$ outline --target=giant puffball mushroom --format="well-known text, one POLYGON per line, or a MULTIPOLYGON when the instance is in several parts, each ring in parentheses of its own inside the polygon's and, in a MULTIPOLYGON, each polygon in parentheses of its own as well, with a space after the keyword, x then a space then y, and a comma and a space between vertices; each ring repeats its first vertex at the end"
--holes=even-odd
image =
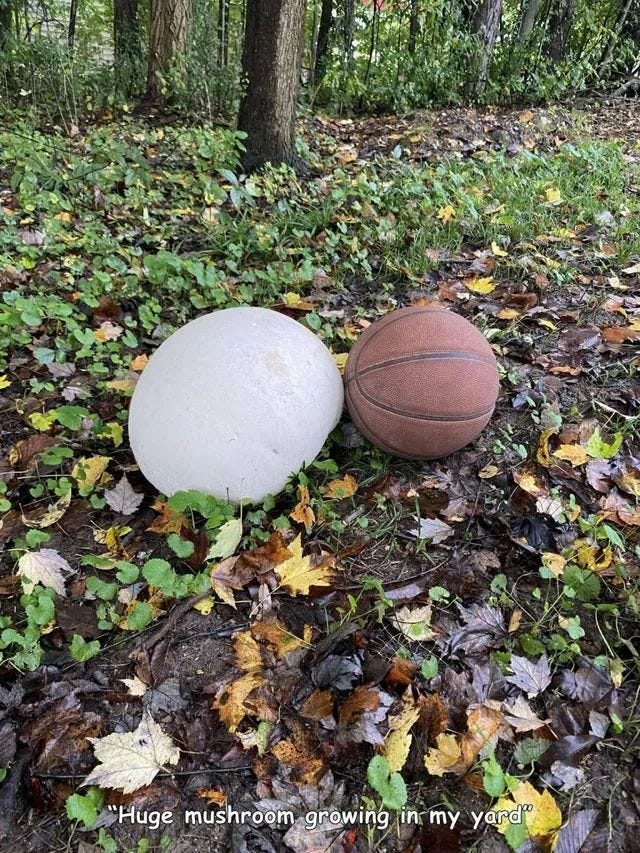
POLYGON ((343 408, 343 382, 332 355, 318 337, 297 321, 269 309, 238 307, 213 312, 188 323, 165 340, 151 358, 135 388, 129 412, 129 434, 131 447, 142 473, 164 495, 191 489, 236 501, 246 498, 255 503, 282 490, 290 476, 317 456, 331 430, 336 426, 343 408))

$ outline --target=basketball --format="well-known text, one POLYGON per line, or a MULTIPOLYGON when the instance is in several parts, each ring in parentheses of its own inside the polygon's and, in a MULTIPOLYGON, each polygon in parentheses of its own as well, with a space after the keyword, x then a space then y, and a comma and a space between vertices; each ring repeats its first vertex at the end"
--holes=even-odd
POLYGON ((477 438, 490 419, 497 399, 499 383, 495 357, 487 341, 480 331, 464 318, 446 309, 409 307, 395 311, 368 326, 349 353, 345 369, 346 401, 351 418, 358 429, 372 444, 389 453, 409 459, 432 459, 450 454, 477 438))

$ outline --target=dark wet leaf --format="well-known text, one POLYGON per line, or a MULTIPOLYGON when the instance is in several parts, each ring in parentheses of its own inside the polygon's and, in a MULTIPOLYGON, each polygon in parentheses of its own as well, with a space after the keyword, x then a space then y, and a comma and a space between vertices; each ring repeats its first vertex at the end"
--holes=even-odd
POLYGON ((585 809, 573 813, 559 832, 554 849, 554 853, 600 853, 597 849, 587 843, 590 835, 596 824, 599 814, 597 809, 585 809))
POLYGON ((362 665, 360 661, 352 657, 329 655, 312 668, 311 676, 315 685, 320 688, 333 687, 339 690, 349 690, 362 674, 362 665))
POLYGON ((549 749, 540 760, 540 765, 543 769, 548 768, 555 762, 560 762, 578 764, 590 750, 593 745, 599 741, 596 736, 586 735, 567 735, 552 743, 549 749))
POLYGON ((563 671, 560 682, 560 689, 570 698, 578 701, 590 708, 604 708, 609 704, 615 689, 608 672, 585 660, 582 665, 574 672, 567 670, 563 671))
POLYGON ((523 540, 534 550, 538 552, 550 551, 554 550, 553 532, 555 525, 550 516, 542 515, 535 515, 519 519, 512 527, 512 535, 517 540, 523 540))
POLYGON ((185 709, 188 703, 181 695, 180 682, 177 677, 172 677, 162 682, 156 686, 150 687, 145 693, 142 698, 143 705, 149 709, 155 719, 159 714, 173 712, 185 709))
POLYGON ((445 647, 445 653, 451 655, 457 655, 461 652, 466 655, 477 655, 489 648, 497 646, 507 633, 503 614, 499 609, 485 604, 475 604, 467 608, 459 606, 460 613, 465 625, 448 638, 445 647))
POLYGON ((489 659, 487 662, 479 663, 471 662, 472 684, 477 697, 477 702, 484 702, 488 700, 501 700, 507 695, 509 688, 505 676, 497 665, 493 660, 489 659))
POLYGON ((17 742, 15 732, 13 726, 8 722, 0 725, 0 768, 6 768, 12 761, 15 755, 17 742))

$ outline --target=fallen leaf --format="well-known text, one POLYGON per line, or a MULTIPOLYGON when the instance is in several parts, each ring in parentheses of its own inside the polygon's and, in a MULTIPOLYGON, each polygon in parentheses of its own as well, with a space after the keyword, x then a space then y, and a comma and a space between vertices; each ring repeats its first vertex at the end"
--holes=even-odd
POLYGON ((311 567, 311 560, 309 556, 303 556, 302 551, 301 536, 298 536, 288 547, 288 551, 292 554, 290 558, 276 566, 274 570, 283 586, 293 595, 308 595, 311 587, 324 587, 329 586, 334 573, 330 565, 321 564, 315 567, 311 567))
POLYGON ((493 282, 493 278, 490 276, 488 277, 479 277, 465 281, 465 285, 466 289, 479 294, 488 294, 495 290, 496 286, 493 282))
POLYGON ((25 577, 34 584, 39 583, 46 587, 54 589, 61 596, 66 597, 65 580, 65 574, 71 574, 72 570, 68 562, 56 551, 52 549, 42 549, 27 552, 19 558, 17 572, 20 576, 25 577))
MULTIPOLYGON (((495 806, 493 810, 498 813, 502 811, 509 813, 517 811, 519 806, 531 806, 529 810, 520 810, 524 816, 526 829, 529 837, 545 839, 549 836, 550 848, 562 822, 562 815, 551 793, 547 789, 541 794, 528 782, 521 781, 517 789, 508 797, 501 798, 495 806)), ((502 816, 497 825, 498 831, 504 835, 512 824, 506 816, 502 816)))
POLYGON ((515 685, 526 692, 531 699, 544 691, 551 682, 551 672, 547 655, 543 653, 536 663, 524 657, 512 655, 509 664, 513 674, 505 677, 507 681, 515 685))
POLYGON ((431 603, 423 606, 412 608, 405 606, 397 610, 390 616, 390 620, 395 627, 408 639, 415 642, 433 639, 435 635, 431 627, 432 607, 431 603))
POLYGON ((103 788, 111 788, 118 789, 127 794, 150 784, 159 772, 167 765, 176 765, 180 757, 179 749, 146 710, 138 727, 134 732, 113 733, 101 738, 88 738, 93 745, 95 757, 100 762, 82 782, 82 786, 93 785, 103 788))
POLYGON ((23 514, 22 519, 26 527, 41 529, 47 528, 56 523, 64 516, 68 509, 71 501, 71 492, 70 490, 54 503, 49 505, 44 513, 37 516, 33 515, 28 517, 23 514))
POLYGON ((89 457, 91 458, 83 457, 77 461, 72 470, 71 475, 82 489, 89 490, 93 489, 104 473, 110 461, 110 457, 100 456, 89 457))
POLYGON ((553 456, 562 460, 568 461, 574 467, 582 465, 588 462, 589 458, 585 449, 585 448, 577 444, 562 444, 553 452, 553 456))
POLYGON ((341 500, 353 496, 357 490, 357 481, 352 475, 346 474, 344 478, 335 480, 328 484, 326 492, 326 496, 331 499, 341 500))
POLYGON ((231 519, 223 524, 219 529, 215 539, 211 546, 207 555, 207 559, 219 559, 224 560, 234 554, 242 538, 243 526, 241 519, 231 519))
POLYGON ((452 527, 439 519, 422 518, 418 517, 417 521, 420 527, 409 531, 410 535, 414 536, 420 540, 426 540, 430 541, 434 544, 438 544, 452 535, 454 531, 452 527))
POLYGON ((299 501, 289 516, 293 520, 304 525, 307 532, 310 531, 315 521, 315 514, 310 505, 310 497, 308 487, 301 484, 298 487, 299 501))
POLYGON ((441 220, 445 224, 455 217, 455 208, 449 204, 444 206, 440 207, 437 213, 437 218, 441 220))
POLYGON ((427 770, 431 775, 440 776, 440 777, 449 772, 464 772, 461 768, 462 757, 459 743, 457 739, 454 735, 441 733, 437 736, 436 745, 438 746, 430 748, 424 758, 424 764, 427 770))
POLYGON ((417 721, 420 713, 420 708, 411 704, 398 714, 389 717, 389 729, 381 753, 386 759, 392 772, 401 771, 407 761, 412 739, 410 730, 417 721))
POLYGON ((116 512, 123 515, 130 515, 136 512, 145 496, 134 491, 125 475, 123 475, 112 490, 105 490, 104 496, 108 506, 116 512))

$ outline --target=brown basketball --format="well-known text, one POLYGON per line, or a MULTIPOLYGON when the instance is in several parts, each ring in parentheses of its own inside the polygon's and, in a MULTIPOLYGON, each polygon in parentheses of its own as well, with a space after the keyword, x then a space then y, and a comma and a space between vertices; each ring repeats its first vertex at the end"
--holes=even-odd
POLYGON ((367 328, 350 352, 345 368, 346 402, 352 420, 363 435, 382 450, 406 458, 432 459, 450 454, 475 439, 490 420, 496 402, 499 384, 494 354, 481 332, 461 316, 445 309, 413 307, 394 311, 367 328))

